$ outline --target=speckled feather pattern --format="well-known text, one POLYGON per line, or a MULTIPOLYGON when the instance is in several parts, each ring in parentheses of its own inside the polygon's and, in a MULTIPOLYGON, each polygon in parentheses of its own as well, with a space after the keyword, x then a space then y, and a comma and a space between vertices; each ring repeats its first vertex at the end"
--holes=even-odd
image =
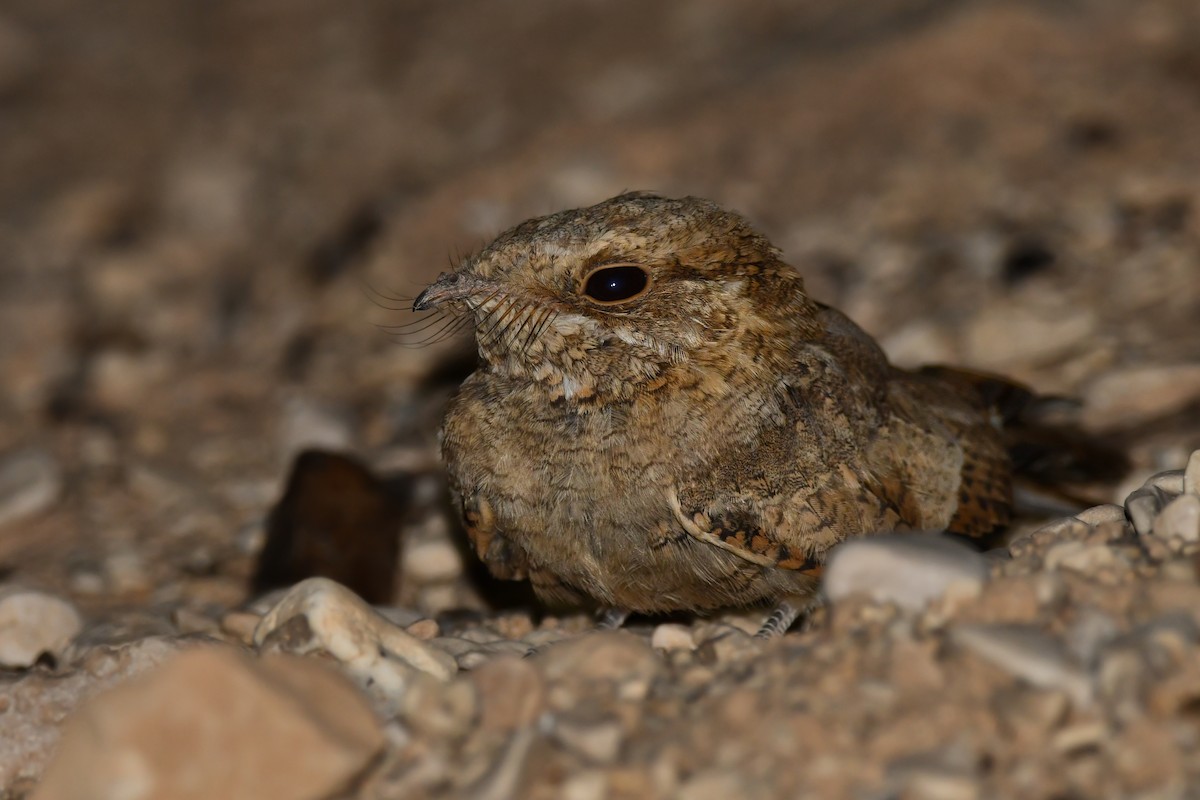
POLYGON ((476 551, 499 577, 528 579, 547 603, 603 605, 638 611, 705 610, 780 601, 812 594, 829 548, 849 537, 909 529, 945 529, 978 536, 1007 521, 1011 503, 1010 472, 1001 433, 977 395, 957 383, 893 369, 874 341, 843 315, 808 298, 800 275, 744 219, 705 200, 628 193, 597 205, 524 222, 431 286, 419 300, 424 306, 456 305, 474 314, 481 364, 452 402, 443 425, 442 446, 451 484, 476 551), (586 275, 607 264, 637 264, 649 277, 648 289, 628 302, 601 305, 583 294, 586 275))

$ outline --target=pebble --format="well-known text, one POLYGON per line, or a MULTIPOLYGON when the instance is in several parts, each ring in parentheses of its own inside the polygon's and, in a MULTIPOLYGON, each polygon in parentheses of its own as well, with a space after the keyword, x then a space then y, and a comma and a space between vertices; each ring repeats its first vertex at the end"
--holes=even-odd
POLYGON ((1200 395, 1200 364, 1174 364, 1130 367, 1106 372, 1089 386, 1085 394, 1083 423, 1090 428, 1105 428, 1117 423, 1125 427, 1130 427, 1174 412, 1183 408, 1200 395))
POLYGON ((349 414, 342 410, 322 403, 306 396, 296 395, 287 399, 280 415, 279 448, 284 463, 290 463, 297 454, 306 449, 316 449, 332 451, 345 451, 353 448, 354 437, 349 414))
POLYGON ((417 638, 423 641, 430 641, 440 635, 440 627, 436 620, 424 618, 404 627, 407 632, 417 638))
POLYGON ((403 569, 406 577, 418 583, 438 583, 452 581, 460 577, 463 572, 463 560, 458 550, 449 541, 437 539, 407 544, 403 564, 403 569))
POLYGON ((1153 532, 1155 536, 1169 539, 1174 538, 1187 542, 1200 542, 1200 495, 1192 494, 1181 494, 1163 508, 1153 523, 1153 532))
POLYGON ((593 764, 602 765, 612 763, 619 754, 624 734, 619 723, 611 719, 596 721, 577 721, 565 716, 556 717, 551 735, 568 749, 577 753, 593 764))
POLYGON ((493 658, 469 674, 469 679, 477 690, 481 703, 479 726, 482 731, 510 731, 531 726, 536 722, 546 708, 546 685, 540 671, 527 659, 509 656, 493 658))
POLYGON ((1112 565, 1116 560, 1116 556, 1112 549, 1105 544, 1099 543, 1090 545, 1082 541, 1076 540, 1057 543, 1046 551, 1043 561, 1044 567, 1049 570, 1065 569, 1083 573, 1092 573, 1104 567, 1112 565))
POLYGON ((56 458, 47 449, 32 447, 7 453, 0 457, 0 526, 36 515, 48 509, 56 503, 63 489, 63 479, 60 466, 56 458))
POLYGON ((246 644, 252 644, 254 631, 261 620, 261 616, 247 611, 235 611, 225 614, 220 621, 220 630, 246 644))
POLYGON ((1182 491, 1188 494, 1195 495, 1200 495, 1200 449, 1191 452, 1184 474, 1182 491))
POLYGON ((724 623, 714 622, 698 628, 694 635, 697 659, 703 664, 708 665, 731 663, 749 658, 760 653, 766 643, 736 626, 724 623))
POLYGON ((1095 526, 1112 522, 1126 522, 1125 508, 1116 504, 1104 504, 1097 506, 1091 507, 1075 515, 1075 518, 1088 525, 1095 526))
POLYGON ((1170 495, 1177 495, 1185 492, 1185 472, 1181 470, 1169 470, 1154 474, 1144 481, 1143 486, 1158 488, 1170 495))
POLYGON ((265 615, 254 632, 254 643, 261 648, 273 637, 281 649, 302 654, 315 651, 325 651, 347 667, 352 674, 372 686, 372 690, 390 701, 396 700, 406 688, 410 671, 415 670, 441 680, 449 680, 459 668, 452 656, 428 645, 387 620, 345 587, 325 578, 312 578, 295 585, 265 615))
POLYGON ((651 644, 653 648, 671 651, 676 650, 692 650, 696 648, 691 629, 687 626, 673 623, 665 623, 657 626, 651 635, 651 644))
POLYGON ((1062 642, 1031 626, 1019 625, 962 625, 952 628, 950 634, 953 641, 992 664, 1037 687, 1062 690, 1080 707, 1090 703, 1092 696, 1092 686, 1085 672, 1071 660, 1062 642))
POLYGON ((519 790, 531 749, 537 737, 536 730, 523 728, 510 737, 505 747, 487 771, 465 794, 466 800, 508 800, 520 796, 519 790))
POLYGON ((593 631, 563 641, 538 652, 532 659, 550 683, 592 684, 602 681, 619 682, 619 695, 624 699, 639 699, 647 694, 651 682, 663 669, 662 663, 650 645, 642 638, 623 631, 593 631))
POLYGON ((934 534, 909 534, 874 537, 849 541, 834 548, 825 570, 823 592, 833 604, 857 593, 866 593, 879 602, 889 602, 908 610, 918 611, 954 586, 968 594, 981 590, 988 576, 987 560, 970 548, 946 537, 934 534))
POLYGON ((27 668, 32 666, 45 654, 57 659, 62 657, 72 639, 82 630, 83 622, 79 613, 70 602, 47 592, 15 586, 0 587, 0 666, 8 668, 27 668))
POLYGON ((1161 511, 1171 499, 1163 490, 1155 486, 1148 485, 1134 491, 1125 499, 1125 505, 1129 518, 1138 534, 1142 536, 1148 535, 1153 531, 1154 520, 1161 511))
POLYGON ((118 594, 146 592, 152 588, 152 581, 143 555, 133 547, 124 546, 109 554, 104 560, 102 569, 106 584, 111 591, 118 594))
POLYGON ((319 800, 344 788, 367 767, 383 745, 382 729, 362 695, 337 672, 313 660, 276 656, 255 661, 230 648, 211 645, 182 654, 150 674, 91 700, 67 725, 56 754, 34 796, 34 800, 83 800, 87 798, 147 798, 268 797, 283 800, 319 800))

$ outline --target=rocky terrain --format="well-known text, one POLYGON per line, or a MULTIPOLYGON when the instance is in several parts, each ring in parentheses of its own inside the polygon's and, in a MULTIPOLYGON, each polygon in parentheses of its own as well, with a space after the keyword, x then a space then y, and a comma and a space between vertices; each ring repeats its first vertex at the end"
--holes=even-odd
POLYGON ((0 797, 503 798, 779 798, 1193 797, 1200 793, 1200 218, 1200 10, 1192 0, 784 2, 331 3, 11 0, 0 9, 0 668, 0 797), (489 581, 469 554, 446 506, 433 435, 446 397, 473 366, 468 339, 391 328, 412 321, 402 299, 512 223, 632 188, 703 195, 748 214, 804 273, 812 294, 847 311, 904 366, 939 361, 1004 372, 1045 392, 1079 398, 1078 421, 1134 463, 1120 484, 1079 487, 1091 507, 1029 515, 997 550, 980 555, 937 538, 868 541, 843 548, 828 571, 826 604, 803 627, 772 643, 753 640, 761 610, 709 619, 634 619, 625 631, 595 632, 590 616, 538 609, 522 586, 489 581))

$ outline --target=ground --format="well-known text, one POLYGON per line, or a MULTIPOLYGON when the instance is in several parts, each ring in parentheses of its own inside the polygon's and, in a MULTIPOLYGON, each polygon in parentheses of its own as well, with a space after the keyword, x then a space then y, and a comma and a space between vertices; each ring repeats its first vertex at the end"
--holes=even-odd
MULTIPOLYGON (((478 575, 443 508, 433 432, 446 398, 471 365, 463 338, 417 347, 383 327, 410 321, 401 300, 512 223, 635 188, 709 197, 752 218, 804 273, 812 295, 847 311, 903 365, 943 361, 1006 373, 1041 390, 1082 400, 1081 420, 1099 438, 1129 451, 1134 469, 1121 484, 1093 487, 1096 502, 1120 502, 1154 472, 1182 468, 1200 442, 1200 6, 1189 0, 1036 2, 892 0, 851 8, 839 2, 453 3, 216 2, 203 4, 10 0, 0 11, 0 564, 7 582, 49 590, 81 610, 93 643, 197 632, 239 639, 227 616, 255 598, 250 584, 271 510, 297 452, 315 445, 350 453, 408 487, 396 604, 423 635, 499 641, 586 627, 586 618, 544 617, 478 575)), ((557 727, 422 725, 399 711, 384 763, 358 787, 363 796, 483 796, 507 788, 528 796, 862 796, 1098 796, 1181 796, 1199 775, 1195 622, 1164 658, 1109 687, 1112 654, 1200 607, 1190 542, 1146 544, 1120 521, 1101 519, 1016 541, 977 597, 943 599, 919 613, 859 600, 767 650, 729 646, 745 621, 696 623, 685 632, 636 621, 625 666, 589 685, 555 677, 554 658, 518 678, 536 684, 557 727), (1013 676, 976 655, 956 626, 1018 624, 1067 641, 1087 691, 1013 676), (519 755, 518 783, 480 785, 519 755), (522 751, 503 742, 513 728, 529 732, 522 751)), ((63 658, 2 675, 7 687, 71 671, 63 658)), ((7 784, 18 796, 33 784, 28 774, 7 784)))

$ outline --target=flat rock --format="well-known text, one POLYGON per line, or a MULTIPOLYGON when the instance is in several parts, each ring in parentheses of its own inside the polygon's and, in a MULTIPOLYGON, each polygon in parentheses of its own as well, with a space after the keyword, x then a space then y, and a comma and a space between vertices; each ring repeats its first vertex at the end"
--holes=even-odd
POLYGON ((964 545, 944 536, 932 534, 908 534, 873 537, 848 541, 834 548, 825 570, 823 591, 832 604, 857 593, 864 593, 881 602, 890 602, 916 612, 954 586, 968 593, 980 590, 988 576, 987 562, 982 556, 964 545))
POLYGON ((1090 680, 1082 668, 1071 659, 1064 643, 1034 627, 1025 625, 985 625, 956 625, 950 632, 951 640, 983 659, 1038 688, 1057 689, 1065 692, 1077 705, 1085 705, 1091 701, 1093 689, 1090 680))
POLYGON ((1115 424, 1131 426, 1181 410, 1200 395, 1200 364, 1185 364, 1136 366, 1108 372, 1093 382, 1086 392, 1083 424, 1093 428, 1102 428, 1115 424))
POLYGON ((45 654, 60 658, 71 641, 82 630, 82 620, 78 612, 70 602, 49 593, 17 586, 0 587, 0 666, 11 668, 28 668, 45 654))
POLYGON ((95 694, 141 674, 158 665, 183 648, 194 645, 195 639, 166 638, 156 637, 121 646, 95 648, 84 654, 73 670, 57 676, 40 670, 27 672, 14 681, 0 684, 0 703, 4 745, 0 749, 0 787, 11 787, 25 781, 31 781, 41 774, 52 755, 59 739, 63 720, 85 700, 95 694))
POLYGON ((62 490, 63 482, 60 465, 54 455, 47 450, 35 447, 10 452, 0 457, 0 525, 27 518, 46 510, 56 502, 62 490))
POLYGON ((182 654, 149 675, 93 699, 68 723, 57 753, 34 796, 36 800, 175 798, 318 799, 346 790, 384 744, 381 728, 363 697, 346 679, 318 661, 271 655, 258 662, 230 648, 212 646, 182 654))

